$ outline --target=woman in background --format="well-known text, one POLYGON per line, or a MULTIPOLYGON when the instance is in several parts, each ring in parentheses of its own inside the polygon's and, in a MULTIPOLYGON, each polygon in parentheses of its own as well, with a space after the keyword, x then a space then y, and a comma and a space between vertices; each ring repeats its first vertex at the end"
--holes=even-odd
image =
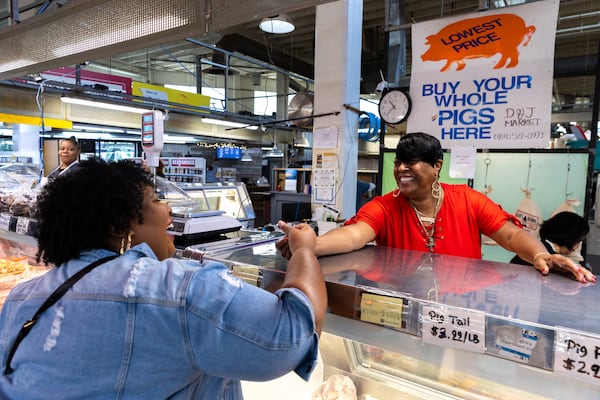
POLYGON ((78 164, 80 153, 80 147, 75 137, 71 136, 70 138, 61 139, 59 142, 58 156, 59 154, 59 165, 54 170, 49 173, 47 177, 43 178, 41 184, 44 185, 54 180, 59 176, 65 173, 78 164))

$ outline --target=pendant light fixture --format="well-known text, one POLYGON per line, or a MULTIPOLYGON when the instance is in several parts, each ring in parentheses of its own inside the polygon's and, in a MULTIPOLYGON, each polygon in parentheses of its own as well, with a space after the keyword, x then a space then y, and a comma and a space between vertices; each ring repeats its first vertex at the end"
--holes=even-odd
POLYGON ((273 147, 265 153, 264 157, 269 158, 280 158, 284 157, 284 155, 282 151, 277 147, 276 140, 276 133, 274 129, 273 134, 273 147))
POLYGON ((259 24, 259 28, 264 32, 274 34, 285 34, 290 33, 294 31, 295 27, 292 21, 287 14, 281 14, 273 16, 263 18, 259 24))
POLYGON ((282 151, 274 144, 272 149, 269 150, 265 155, 265 157, 270 158, 282 158, 284 155, 282 151))
POLYGON ((252 157, 248 154, 247 150, 244 150, 242 154, 242 157, 240 161, 245 162, 251 162, 253 161, 252 157))

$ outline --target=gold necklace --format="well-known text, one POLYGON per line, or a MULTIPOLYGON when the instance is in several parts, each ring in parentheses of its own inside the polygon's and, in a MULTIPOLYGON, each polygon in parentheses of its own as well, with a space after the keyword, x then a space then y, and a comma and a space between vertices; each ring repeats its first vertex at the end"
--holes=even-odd
POLYGON ((432 253, 435 246, 435 226, 437 219, 437 215, 439 211, 440 202, 441 196, 437 199, 434 211, 434 217, 426 217, 422 212, 418 211, 412 201, 408 200, 411 206, 415 213, 418 222, 421 228, 425 241, 425 245, 429 250, 430 253, 432 253), (429 227, 425 227, 425 223, 429 223, 431 225, 429 227))

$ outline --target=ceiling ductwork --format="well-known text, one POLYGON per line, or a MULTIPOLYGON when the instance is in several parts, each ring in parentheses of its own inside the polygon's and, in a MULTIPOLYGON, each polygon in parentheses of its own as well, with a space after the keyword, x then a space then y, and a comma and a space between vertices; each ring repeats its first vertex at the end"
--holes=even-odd
POLYGON ((210 63, 204 61, 200 61, 204 64, 210 65, 208 68, 202 69, 202 73, 213 75, 223 75, 227 72, 228 75, 238 74, 238 72, 231 68, 229 64, 227 59, 227 55, 222 52, 215 50, 212 55, 210 63))
POLYGON ((269 49, 263 44, 257 42, 235 33, 226 35, 217 43, 217 47, 232 52, 236 52, 256 59, 283 69, 314 80, 314 66, 301 60, 295 58, 281 51, 274 49, 269 49))

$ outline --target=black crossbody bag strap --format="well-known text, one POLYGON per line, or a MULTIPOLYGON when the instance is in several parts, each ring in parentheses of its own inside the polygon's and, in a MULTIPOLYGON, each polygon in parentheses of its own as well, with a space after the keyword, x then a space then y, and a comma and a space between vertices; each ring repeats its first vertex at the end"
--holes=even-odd
POLYGON ((49 296, 31 319, 24 323, 18 335, 9 352, 5 367, 4 374, 7 375, 13 372, 11 365, 11 362, 20 343, 28 334, 37 321, 40 315, 53 305, 78 281, 85 275, 98 266, 115 258, 119 255, 112 255, 100 259, 90 264, 73 275, 60 286, 49 296))

